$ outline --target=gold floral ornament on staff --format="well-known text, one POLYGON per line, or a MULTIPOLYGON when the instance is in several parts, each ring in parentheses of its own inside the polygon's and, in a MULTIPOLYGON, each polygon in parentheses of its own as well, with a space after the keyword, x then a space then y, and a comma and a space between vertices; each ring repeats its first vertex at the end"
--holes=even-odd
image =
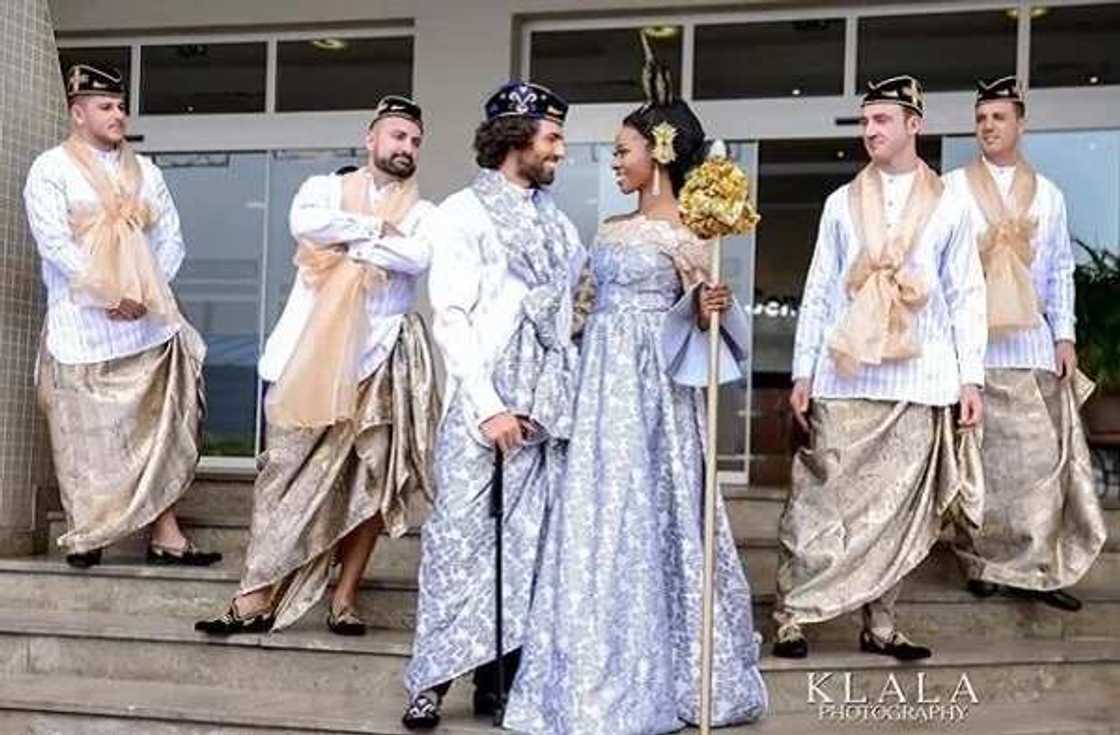
POLYGON ((746 173, 728 158, 722 141, 716 141, 708 158, 689 173, 679 196, 679 209, 682 222, 699 237, 707 239, 736 234, 744 234, 753 230, 761 218, 750 197, 749 182, 746 173))

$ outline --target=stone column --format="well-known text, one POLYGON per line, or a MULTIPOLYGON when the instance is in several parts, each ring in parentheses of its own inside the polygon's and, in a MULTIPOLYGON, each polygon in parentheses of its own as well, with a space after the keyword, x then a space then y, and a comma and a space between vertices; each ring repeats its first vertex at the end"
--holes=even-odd
POLYGON ((63 88, 47 0, 4 0, 0 5, 0 243, 0 556, 33 554, 36 525, 36 499, 37 492, 50 477, 49 448, 44 420, 36 405, 33 372, 45 307, 37 256, 24 214, 22 190, 27 170, 37 154, 60 141, 65 133, 66 117, 63 88))

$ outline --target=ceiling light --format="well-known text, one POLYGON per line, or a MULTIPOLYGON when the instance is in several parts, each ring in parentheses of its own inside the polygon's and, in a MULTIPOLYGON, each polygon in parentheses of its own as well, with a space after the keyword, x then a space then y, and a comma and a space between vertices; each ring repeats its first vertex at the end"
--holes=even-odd
POLYGON ((802 90, 799 88, 795 88, 791 90, 791 94, 794 96, 799 96, 802 94, 802 90))
POLYGON ((1090 76, 1088 80, 1090 85, 1095 85, 1100 83, 1100 77, 1096 75, 1092 75, 1094 76, 1090 76))
POLYGON ((332 38, 323 38, 310 41, 311 45, 319 49, 329 51, 339 51, 347 48, 348 43, 342 39, 332 38))
MULTIPOLYGON (((1049 8, 1045 6, 1034 6, 1030 8, 1029 17, 1033 19, 1041 18, 1049 13, 1049 8)), ((1006 14, 1013 19, 1018 19, 1019 15, 1018 8, 1007 9, 1006 14)))
POLYGON ((660 25, 662 26, 647 26, 642 28, 641 33, 651 40, 662 40, 676 37, 680 32, 680 28, 676 26, 660 25))

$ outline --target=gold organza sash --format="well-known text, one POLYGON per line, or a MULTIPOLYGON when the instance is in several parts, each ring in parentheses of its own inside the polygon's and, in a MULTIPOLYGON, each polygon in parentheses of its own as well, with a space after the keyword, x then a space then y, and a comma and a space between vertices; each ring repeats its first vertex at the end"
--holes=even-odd
POLYGON ((72 136, 62 146, 95 192, 99 203, 95 205, 74 205, 68 213, 75 240, 87 248, 89 263, 73 282, 71 288, 77 300, 87 305, 110 309, 116 307, 126 298, 144 305, 149 315, 169 321, 178 320, 179 313, 173 296, 165 278, 158 268, 145 233, 154 222, 157 215, 141 195, 143 176, 136 156, 127 142, 120 145, 120 169, 117 178, 112 177, 95 158, 87 144, 72 136))
POLYGON ((1003 199, 990 172, 979 157, 964 170, 970 189, 984 215, 989 228, 977 239, 987 287, 987 307, 989 332, 996 336, 1023 329, 1031 329, 1039 324, 1039 305, 1030 270, 1034 257, 1032 241, 1037 229, 1037 221, 1027 215, 1035 195, 1037 183, 1035 172, 1028 162, 1022 159, 1017 162, 1012 180, 1010 208, 1003 199))
POLYGON ((864 168, 849 187, 849 206, 863 248, 847 277, 845 286, 853 301, 827 344, 840 373, 854 375, 861 365, 878 365, 885 361, 911 358, 921 353, 913 333, 914 314, 928 300, 928 287, 920 278, 903 270, 907 257, 917 243, 941 196, 944 184, 924 162, 919 162, 915 180, 895 233, 888 235, 885 219, 881 176, 872 164, 864 168))
MULTIPOLYGON (((266 411, 269 422, 284 427, 315 428, 353 419, 356 411, 360 364, 369 329, 365 305, 367 294, 384 285, 388 277, 384 269, 349 258, 345 243, 324 246, 300 240, 294 260, 301 281, 315 293, 315 303, 297 343, 278 381, 267 394, 266 411)), ((410 179, 397 186, 373 208, 369 202, 371 179, 363 170, 346 175, 342 183, 342 208, 348 212, 371 215, 394 225, 398 225, 419 197, 415 181, 410 179)))

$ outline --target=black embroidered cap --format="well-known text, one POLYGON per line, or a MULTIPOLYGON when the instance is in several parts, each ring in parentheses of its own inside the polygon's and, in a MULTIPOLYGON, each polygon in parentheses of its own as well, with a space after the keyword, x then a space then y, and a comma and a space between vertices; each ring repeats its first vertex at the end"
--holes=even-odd
POLYGON ((860 107, 871 104, 884 103, 896 104, 915 112, 920 116, 924 116, 924 92, 919 81, 911 75, 900 75, 877 82, 868 81, 868 89, 865 93, 860 107))
POLYGON ((529 82, 511 82, 498 89, 487 101, 484 108, 487 121, 498 117, 517 116, 533 119, 545 119, 563 125, 568 109, 568 103, 550 90, 540 85, 529 82))
POLYGON ((1017 103, 1025 108, 1025 96, 1018 80, 1014 75, 988 80, 976 80, 977 89, 976 106, 989 101, 1003 100, 1017 103))
POLYGON ((370 124, 370 128, 378 121, 387 117, 399 117, 413 122, 423 130, 422 111, 419 105, 409 98, 399 95, 388 95, 380 99, 375 109, 373 118, 370 124))
POLYGON ((76 64, 69 68, 66 75, 66 93, 68 99, 80 96, 98 95, 124 97, 126 92, 123 74, 117 69, 113 67, 98 67, 86 64, 76 64))

